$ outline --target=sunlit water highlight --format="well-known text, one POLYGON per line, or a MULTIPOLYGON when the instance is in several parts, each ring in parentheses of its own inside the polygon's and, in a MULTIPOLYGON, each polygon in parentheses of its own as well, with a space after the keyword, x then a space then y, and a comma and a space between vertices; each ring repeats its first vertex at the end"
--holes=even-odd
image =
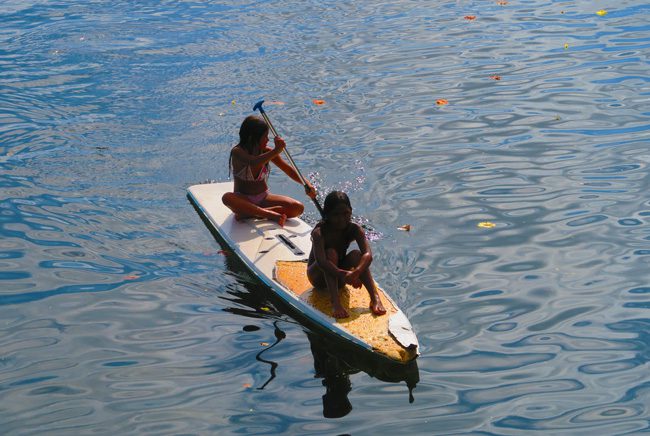
MULTIPOLYGON (((245 2, 8 1, 0 5, 0 367, 0 426, 2 434, 504 434, 635 434, 648 430, 649 410, 650 207, 648 175, 650 6, 641 1, 595 2, 245 2), (381 373, 364 362, 350 363, 317 336, 309 335, 209 232, 185 196, 188 185, 227 178, 227 155, 241 121, 260 97, 274 103, 266 108, 301 169, 324 192, 340 188, 350 193, 356 218, 373 239, 375 277, 402 307, 418 332, 422 353, 415 371, 381 373)), ((302 188, 274 170, 272 190, 303 198, 302 188)), ((309 204, 305 219, 314 224, 318 215, 309 204)))

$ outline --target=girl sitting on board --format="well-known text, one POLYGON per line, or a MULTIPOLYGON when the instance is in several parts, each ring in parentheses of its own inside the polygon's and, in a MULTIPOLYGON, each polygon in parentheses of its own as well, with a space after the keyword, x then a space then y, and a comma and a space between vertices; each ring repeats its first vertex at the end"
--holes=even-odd
POLYGON ((370 310, 376 315, 384 315, 386 311, 378 294, 376 286, 369 267, 372 261, 372 256, 369 244, 362 228, 358 224, 351 222, 352 210, 349 198, 345 193, 338 191, 332 191, 327 196, 324 202, 324 219, 317 224, 311 233, 312 247, 308 262, 307 276, 312 285, 316 288, 326 288, 329 292, 332 305, 334 318, 345 318, 350 316, 340 302, 339 289, 347 283, 358 289, 363 284, 368 291, 370 298, 370 310), (346 252, 352 241, 356 242, 359 249, 346 252))
MULTIPOLYGON (((234 179, 234 192, 223 194, 222 201, 227 207, 232 210, 237 220, 253 217, 266 218, 277 222, 280 226, 284 225, 287 218, 301 216, 305 206, 300 202, 290 197, 270 193, 267 183, 270 172, 271 161, 291 178, 301 184, 303 183, 295 169, 279 156, 286 146, 283 139, 279 137, 274 138, 275 147, 272 149, 267 146, 269 129, 264 120, 252 114, 244 120, 239 130, 240 142, 231 149, 229 163, 234 179)), ((316 192, 311 184, 305 181, 309 190, 308 195, 312 198, 316 198, 316 192)))

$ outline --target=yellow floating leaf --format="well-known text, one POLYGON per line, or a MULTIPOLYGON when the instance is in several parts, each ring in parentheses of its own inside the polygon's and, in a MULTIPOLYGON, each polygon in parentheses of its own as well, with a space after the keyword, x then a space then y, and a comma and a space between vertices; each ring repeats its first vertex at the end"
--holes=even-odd
POLYGON ((270 310, 270 308, 266 307, 262 307, 261 310, 264 311, 269 312, 270 310))
POLYGON ((312 102, 316 105, 324 105, 326 103, 325 100, 319 99, 313 99, 312 102))
POLYGON ((437 101, 436 99, 436 104, 439 105, 447 105, 449 103, 448 100, 444 99, 438 99, 437 101))
POLYGON ((270 344, 266 342, 261 342, 260 345, 263 346, 267 346, 270 344))
POLYGON ((569 44, 567 43, 564 44, 564 49, 568 49, 569 48, 569 44))
POLYGON ((404 225, 397 228, 399 230, 401 230, 409 232, 411 229, 411 225, 406 224, 408 225, 404 225))
POLYGON ((485 222, 481 222, 476 225, 480 228, 493 228, 497 225, 491 222, 487 222, 487 221, 485 222))
POLYGON ((600 16, 605 16, 607 13, 607 11, 602 9, 596 12, 596 14, 600 16))

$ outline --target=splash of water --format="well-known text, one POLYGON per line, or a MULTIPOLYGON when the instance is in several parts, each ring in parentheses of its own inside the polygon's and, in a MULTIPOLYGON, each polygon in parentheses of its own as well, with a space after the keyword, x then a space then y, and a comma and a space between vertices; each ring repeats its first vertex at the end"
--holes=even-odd
MULTIPOLYGON (((351 180, 344 180, 330 186, 325 183, 320 173, 316 171, 308 174, 307 176, 310 182, 318 192, 317 199, 323 205, 325 195, 334 190, 342 191, 348 193, 358 192, 363 190, 366 181, 365 170, 360 160, 356 160, 354 163, 356 177, 351 180)), ((366 217, 362 216, 353 215, 352 221, 359 225, 364 229, 367 239, 372 242, 383 238, 383 234, 374 228, 366 217)), ((313 224, 318 221, 319 217, 312 222, 313 217, 308 213, 302 218, 311 224, 313 224)))

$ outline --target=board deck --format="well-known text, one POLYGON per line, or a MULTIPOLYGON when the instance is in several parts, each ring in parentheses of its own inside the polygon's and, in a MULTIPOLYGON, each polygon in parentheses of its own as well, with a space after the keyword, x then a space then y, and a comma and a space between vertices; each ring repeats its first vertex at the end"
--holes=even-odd
POLYGON ((369 298, 366 290, 347 287, 342 291, 341 300, 351 316, 338 320, 332 317, 327 291, 313 289, 306 278, 306 263, 311 247, 310 235, 313 227, 298 218, 287 219, 284 228, 269 220, 257 219, 236 220, 230 210, 222 204, 221 198, 224 193, 232 191, 232 182, 193 185, 188 190, 188 195, 213 228, 230 248, 244 263, 257 278, 271 288, 276 295, 306 318, 331 334, 365 349, 397 362, 406 363, 416 358, 418 354, 418 340, 407 318, 387 293, 380 289, 380 296, 388 314, 381 316, 373 315, 369 309, 369 298))

